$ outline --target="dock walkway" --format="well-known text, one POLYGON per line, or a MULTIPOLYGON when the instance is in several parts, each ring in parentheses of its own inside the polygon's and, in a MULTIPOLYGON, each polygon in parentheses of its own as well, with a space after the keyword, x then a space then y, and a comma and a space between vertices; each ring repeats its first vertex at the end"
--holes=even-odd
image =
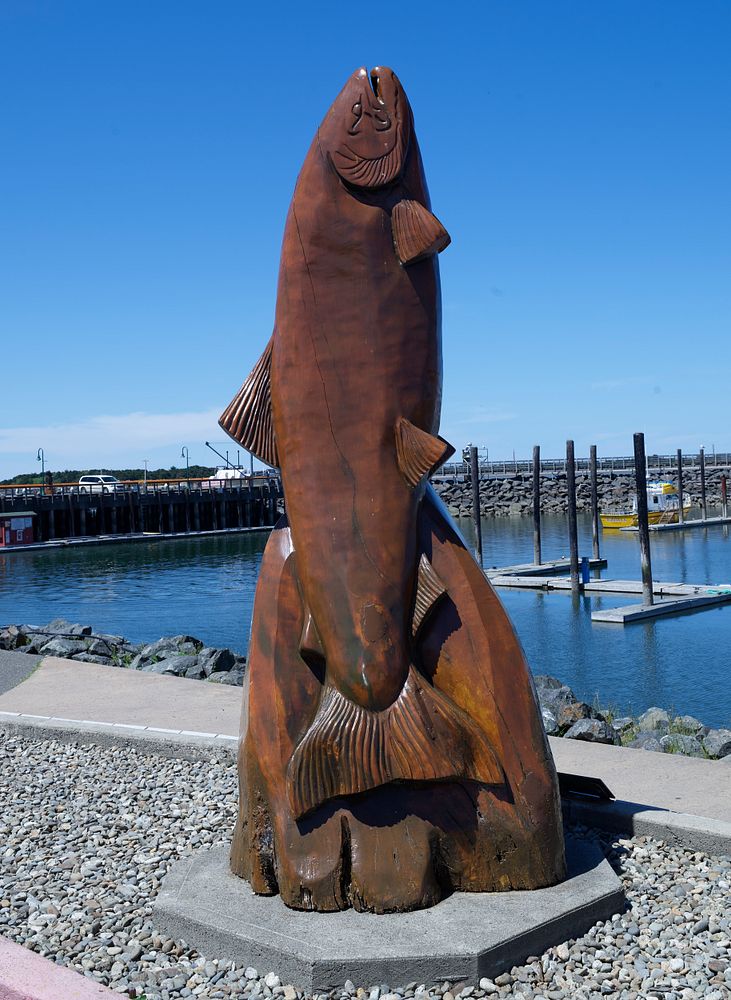
MULTIPOLYGON (((635 604, 609 609, 593 610, 591 616, 591 621, 615 624, 625 624, 656 617, 698 611, 713 606, 731 602, 731 582, 714 585, 699 585, 653 581, 653 597, 658 599, 651 605, 635 604)), ((571 582, 570 577, 504 573, 500 575, 489 575, 490 581, 494 587, 571 592, 571 582)), ((643 591, 641 580, 592 580, 582 585, 582 592, 612 594, 641 595, 643 591)))

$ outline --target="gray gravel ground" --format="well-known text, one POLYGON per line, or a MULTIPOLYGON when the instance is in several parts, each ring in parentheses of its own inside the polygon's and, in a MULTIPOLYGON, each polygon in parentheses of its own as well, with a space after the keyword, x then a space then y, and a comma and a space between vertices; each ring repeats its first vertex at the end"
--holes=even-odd
MULTIPOLYGON (((225 998, 274 996, 292 1000, 302 996, 270 970, 246 968, 201 956, 187 946, 158 934, 151 921, 149 903, 171 863, 197 848, 227 841, 233 822, 236 797, 234 768, 211 763, 146 757, 131 749, 37 741, 0 735, 0 933, 125 995, 156 1000, 176 1000, 180 997, 225 998)), ((600 839, 623 880, 630 904, 628 911, 592 928, 582 939, 563 943, 492 980, 482 979, 477 989, 447 982, 432 988, 414 982, 403 988, 347 982, 334 996, 397 1000, 403 997, 518 997, 529 1000, 659 997, 664 1000, 731 999, 731 860, 679 850, 644 837, 620 840, 600 839)), ((599 835, 580 829, 578 834, 599 839, 599 835)))

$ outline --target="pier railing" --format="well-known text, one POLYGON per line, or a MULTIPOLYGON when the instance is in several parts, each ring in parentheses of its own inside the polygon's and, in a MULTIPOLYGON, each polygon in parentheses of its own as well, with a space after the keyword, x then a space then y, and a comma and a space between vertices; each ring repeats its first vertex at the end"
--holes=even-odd
MULTIPOLYGON (((521 475, 531 475, 533 471, 532 459, 505 459, 492 461, 480 456, 479 467, 480 475, 500 476, 521 475)), ((615 456, 613 457, 597 457, 597 468, 598 472, 634 473, 634 458, 630 456, 615 456)), ((647 455, 647 469, 648 475, 668 473, 678 469, 676 454, 668 455, 647 455)), ((453 478, 466 481, 470 474, 469 461, 445 463, 437 472, 434 477, 436 481, 453 478)), ((705 453, 705 469, 731 467, 731 453, 705 453)), ((540 474, 566 473, 566 459, 549 459, 540 460, 540 474)), ((683 454, 682 459, 683 468, 695 468, 701 465, 701 454, 683 454)), ((575 470, 588 472, 590 468, 590 459, 577 457, 575 461, 575 470)))
POLYGON ((207 494, 213 492, 234 492, 242 490, 248 490, 252 487, 267 489, 269 485, 279 484, 279 475, 255 475, 237 479, 221 479, 199 478, 168 480, 130 480, 112 484, 104 484, 54 483, 50 485, 39 484, 0 485, 0 500, 4 497, 63 496, 71 495, 86 496, 110 496, 129 493, 144 495, 161 493, 165 495, 197 492, 207 494))

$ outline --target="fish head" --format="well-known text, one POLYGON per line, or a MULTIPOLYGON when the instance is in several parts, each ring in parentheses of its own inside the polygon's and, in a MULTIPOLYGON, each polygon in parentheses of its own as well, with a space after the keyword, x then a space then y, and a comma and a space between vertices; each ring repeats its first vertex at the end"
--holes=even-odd
POLYGON ((320 146, 338 174, 347 184, 366 189, 375 189, 391 184, 400 177, 404 169, 412 125, 412 116, 410 106, 396 74, 387 67, 375 67, 369 72, 361 67, 348 80, 329 111, 318 132, 320 146))

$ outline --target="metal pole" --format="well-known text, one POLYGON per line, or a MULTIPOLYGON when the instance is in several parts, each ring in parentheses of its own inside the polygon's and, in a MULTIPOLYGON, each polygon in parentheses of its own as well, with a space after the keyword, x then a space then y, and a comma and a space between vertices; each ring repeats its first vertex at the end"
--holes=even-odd
POLYGON ((596 445, 590 445, 590 484, 591 500, 592 522, 592 550, 594 559, 600 559, 599 533, 599 517, 598 498, 597 475, 597 450, 596 445))
POLYGON ((643 604, 648 606, 653 604, 653 593, 648 515, 646 470, 644 434, 639 432, 634 434, 634 453, 637 499, 638 526, 639 530, 643 593, 643 604))
POLYGON ((540 446, 536 444, 533 448, 533 529, 534 561, 535 565, 541 565, 542 560, 541 555, 541 527, 540 504, 540 446))
POLYGON ((679 523, 683 524, 684 520, 683 487, 683 477, 682 450, 677 448, 677 464, 678 468, 677 479, 678 484, 677 486, 679 498, 679 523))
POLYGON ((721 491, 722 511, 722 515, 725 520, 728 516, 727 489, 727 478, 726 474, 722 474, 721 479, 721 491))
POLYGON ((471 445, 470 450, 471 484, 472 488, 472 509, 476 540, 476 551, 478 562, 482 566, 483 555, 482 546, 481 518, 480 505, 480 490, 478 460, 477 448, 471 445))
POLYGON ((570 572, 572 593, 577 594, 581 588, 579 574, 579 566, 577 524, 576 495, 574 446, 573 440, 567 440, 566 447, 567 500, 569 540, 570 546, 570 572))
POLYGON ((700 460, 700 476, 701 498, 702 517, 705 521, 707 517, 706 488, 705 465, 705 457, 704 448, 701 448, 699 456, 700 460))

